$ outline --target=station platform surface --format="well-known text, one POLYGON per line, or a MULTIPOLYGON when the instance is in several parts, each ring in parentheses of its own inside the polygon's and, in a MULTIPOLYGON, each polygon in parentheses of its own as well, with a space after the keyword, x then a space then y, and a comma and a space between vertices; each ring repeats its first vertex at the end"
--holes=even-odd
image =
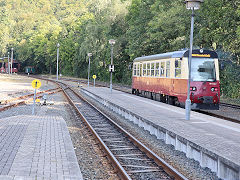
MULTIPOLYGON (((102 99, 113 104, 133 113, 137 117, 140 117, 148 122, 148 124, 153 124, 154 127, 162 128, 169 132, 167 136, 171 136, 172 131, 179 139, 183 138, 182 141, 187 140, 186 144, 191 143, 195 144, 194 148, 191 148, 192 154, 190 157, 199 160, 202 165, 211 168, 222 178, 229 177, 225 179, 239 179, 240 177, 239 173, 240 159, 240 124, 238 124, 217 118, 208 116, 197 112, 191 111, 191 118, 189 121, 185 120, 185 109, 173 106, 153 100, 122 92, 114 90, 111 93, 109 88, 99 87, 91 87, 87 88, 83 88, 82 91, 96 99, 102 99), (229 170, 220 172, 220 168, 226 167, 218 164, 218 158, 222 159, 226 166, 230 167, 229 170), (226 175, 233 168, 235 172, 226 175), (203 152, 207 154, 203 158, 203 152), (210 161, 206 159, 210 156, 210 161)), ((168 143, 176 146, 175 136, 174 142, 169 141, 168 143)), ((136 117, 133 121, 140 121, 136 117)))
POLYGON ((80 170, 69 133, 67 128, 66 123, 62 117, 54 116, 31 116, 23 115, 21 116, 14 116, 0 119, 0 179, 3 180, 72 180, 79 180, 83 179, 80 170))

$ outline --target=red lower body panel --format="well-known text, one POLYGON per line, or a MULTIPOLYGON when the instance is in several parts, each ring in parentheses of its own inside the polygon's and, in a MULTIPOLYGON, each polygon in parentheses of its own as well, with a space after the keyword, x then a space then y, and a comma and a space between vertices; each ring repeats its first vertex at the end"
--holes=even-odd
MULTIPOLYGON (((133 77, 132 88, 132 89, 140 91, 146 91, 169 96, 176 97, 179 103, 184 104, 187 98, 187 80, 185 79, 177 79, 163 78, 141 77, 133 77)), ((194 87, 195 91, 190 91, 190 97, 192 104, 198 104, 199 107, 203 107, 207 105, 213 104, 213 106, 217 104, 218 106, 220 99, 220 88, 219 81, 215 82, 191 82, 189 86, 194 87)), ((208 109, 207 106, 206 108, 202 108, 204 109, 208 109)))

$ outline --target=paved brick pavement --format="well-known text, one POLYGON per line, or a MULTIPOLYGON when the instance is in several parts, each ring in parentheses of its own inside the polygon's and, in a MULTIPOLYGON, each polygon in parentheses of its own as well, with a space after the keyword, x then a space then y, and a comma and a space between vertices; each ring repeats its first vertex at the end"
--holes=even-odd
POLYGON ((79 180, 83 179, 77 161, 70 136, 65 122, 62 117, 52 116, 14 116, 12 117, 0 119, 0 180, 73 180, 79 180))

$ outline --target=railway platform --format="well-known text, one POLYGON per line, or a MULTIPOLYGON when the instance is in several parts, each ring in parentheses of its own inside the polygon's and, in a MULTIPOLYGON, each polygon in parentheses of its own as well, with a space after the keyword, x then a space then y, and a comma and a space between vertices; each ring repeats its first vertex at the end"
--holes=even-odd
POLYGON ((109 88, 101 87, 90 87, 88 88, 81 88, 81 92, 96 100, 116 113, 122 116, 148 131, 159 139, 163 140, 168 144, 172 144, 176 149, 185 153, 187 157, 192 158, 198 161, 202 167, 207 167, 218 174, 219 178, 231 180, 240 180, 240 156, 239 152, 240 146, 240 124, 238 124, 191 111, 191 120, 189 121, 185 120, 185 109, 180 108, 134 95, 128 94, 114 90, 111 93, 109 88))
POLYGON ((3 180, 72 180, 79 180, 83 179, 80 170, 69 133, 65 122, 63 118, 59 116, 41 116, 22 115, 18 116, 13 116, 0 119, 0 179, 3 180))

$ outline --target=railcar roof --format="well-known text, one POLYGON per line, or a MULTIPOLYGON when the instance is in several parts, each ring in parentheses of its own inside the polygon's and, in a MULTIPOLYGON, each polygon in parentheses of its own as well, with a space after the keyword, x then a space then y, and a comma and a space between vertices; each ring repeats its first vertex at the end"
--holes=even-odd
MULTIPOLYGON (((177 58, 188 57, 189 53, 189 50, 180 50, 182 51, 177 51, 171 52, 160 54, 153 55, 140 57, 136 58, 133 62, 149 61, 153 60, 166 59, 173 58, 177 58)), ((206 50, 194 49, 192 52, 192 54, 197 55, 195 54, 200 55, 197 57, 206 57, 206 56, 203 55, 208 55, 207 57, 216 58, 218 58, 218 56, 216 52, 210 50, 206 50)))
POLYGON ((147 56, 146 56, 135 58, 133 62, 145 61, 156 60, 161 59, 176 58, 181 58, 185 55, 183 54, 188 50, 184 50, 182 51, 177 51, 171 52, 160 54, 153 55, 147 56))

